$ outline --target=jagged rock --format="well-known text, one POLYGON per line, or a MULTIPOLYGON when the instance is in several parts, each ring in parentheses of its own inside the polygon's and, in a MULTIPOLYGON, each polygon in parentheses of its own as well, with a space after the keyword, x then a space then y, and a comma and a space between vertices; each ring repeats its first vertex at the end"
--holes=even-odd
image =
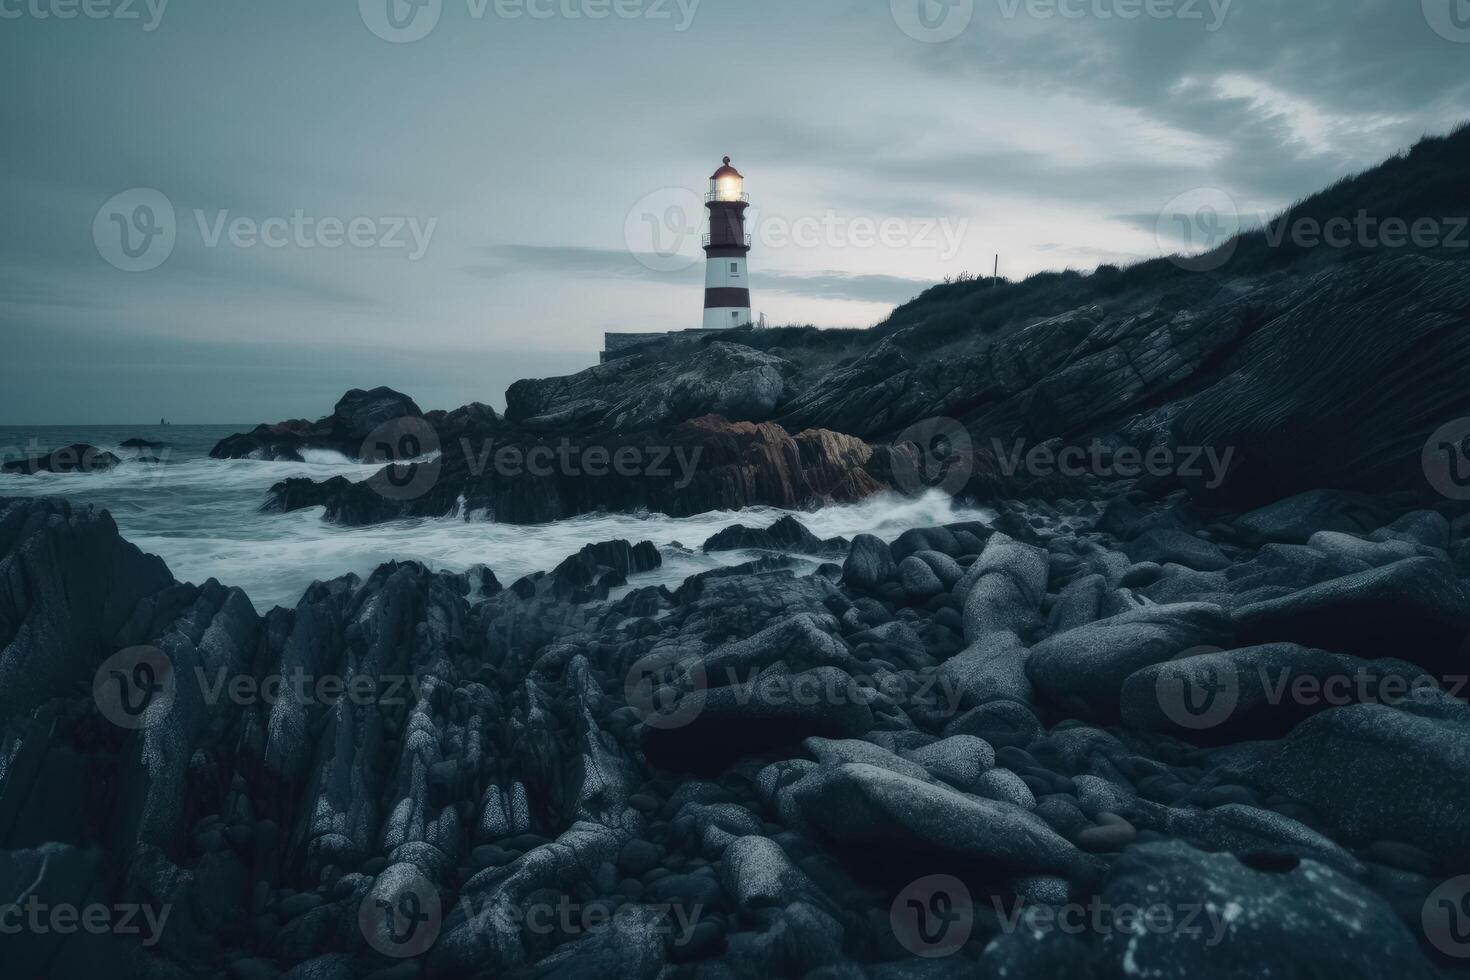
POLYGON ((393 458, 401 459, 371 479, 353 482, 339 476, 320 482, 294 477, 271 487, 266 508, 286 512, 320 505, 329 521, 355 527, 403 518, 483 512, 501 523, 538 524, 594 512, 651 510, 677 517, 758 506, 791 510, 862 500, 886 488, 866 467, 871 451, 861 440, 831 432, 805 431, 792 435, 775 423, 730 422, 718 416, 700 416, 667 429, 558 438, 512 430, 498 431, 478 442, 468 437, 445 444, 442 457, 421 460, 402 451, 393 458))
POLYGON ((819 538, 793 517, 784 516, 766 528, 754 528, 741 525, 734 525, 716 533, 704 543, 702 550, 706 553, 737 550, 765 550, 813 555, 831 555, 845 552, 849 547, 849 541, 840 537, 824 540, 819 538))
POLYGON ((93 674, 108 656, 147 642, 191 601, 196 590, 176 584, 162 561, 121 539, 110 514, 45 498, 0 499, 0 601, 0 715, 19 718, 47 699, 69 692, 77 681, 92 686, 93 674))
MULTIPOLYGON (((422 419, 423 414, 411 398, 385 386, 368 390, 352 389, 337 402, 332 414, 313 423, 302 420, 260 425, 249 433, 235 434, 219 442, 211 451, 211 458, 226 458, 301 461, 303 450, 316 449, 335 451, 353 460, 362 458, 366 438, 382 426, 401 419, 422 419)), ((396 445, 390 448, 396 459, 403 453, 403 448, 396 445)))
POLYGON ((716 413, 734 421, 765 421, 783 396, 787 377, 794 373, 794 367, 781 358, 737 344, 717 341, 697 350, 675 366, 655 358, 622 358, 564 378, 518 381, 507 390, 507 420, 529 429, 553 429, 559 432, 649 428, 716 413))
POLYGON ((1227 477, 1212 488, 1209 477, 1185 475, 1185 482, 1196 497, 1252 507, 1321 486, 1385 490, 1424 488, 1423 447, 1436 428, 1464 413, 1465 396, 1453 379, 1470 366, 1470 347, 1463 342, 1462 317, 1470 303, 1470 270, 1423 256, 1401 255, 1332 269, 1283 288, 1265 322, 1236 352, 1236 369, 1186 402, 1170 425, 1171 446, 1234 447, 1234 463, 1227 477), (1276 419, 1322 419, 1307 438, 1284 438, 1276 419))

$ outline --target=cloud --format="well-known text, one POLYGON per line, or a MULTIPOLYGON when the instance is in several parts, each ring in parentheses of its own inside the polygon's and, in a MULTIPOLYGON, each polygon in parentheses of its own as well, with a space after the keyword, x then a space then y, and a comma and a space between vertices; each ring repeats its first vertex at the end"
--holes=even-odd
MULTIPOLYGON (((465 267, 464 271, 474 277, 494 280, 518 274, 569 275, 605 279, 635 279, 692 285, 704 282, 704 258, 680 270, 668 273, 653 267, 660 257, 623 251, 581 247, 506 244, 487 247, 490 263, 465 267)), ((834 270, 803 272, 752 270, 750 288, 811 298, 897 304, 907 301, 930 286, 933 281, 878 274, 852 274, 834 270)))

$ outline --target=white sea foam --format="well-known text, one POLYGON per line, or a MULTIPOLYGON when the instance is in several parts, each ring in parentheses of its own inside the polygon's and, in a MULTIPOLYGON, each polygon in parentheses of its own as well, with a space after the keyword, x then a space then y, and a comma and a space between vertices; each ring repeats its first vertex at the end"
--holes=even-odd
MULTIPOLYGON (((58 495, 108 508, 126 537, 144 550, 162 556, 178 579, 199 583, 211 578, 243 589, 259 609, 294 604, 311 582, 351 573, 365 575, 389 560, 416 560, 436 569, 461 571, 483 563, 506 585, 528 573, 550 569, 588 543, 616 539, 653 541, 664 554, 664 568, 635 580, 634 585, 679 583, 690 574, 751 559, 748 551, 703 555, 698 549, 711 535, 734 523, 765 527, 787 512, 771 508, 715 512, 680 519, 658 514, 596 514, 530 527, 500 524, 482 510, 440 519, 403 520, 365 528, 345 528, 323 522, 320 508, 279 515, 259 510, 271 484, 292 477, 365 479, 380 467, 353 462, 332 453, 314 453, 304 463, 171 457, 164 449, 157 464, 128 460, 109 472, 90 474, 0 475, 0 495, 58 495)), ((884 494, 856 504, 830 507, 794 515, 821 538, 871 533, 890 541, 906 529, 990 517, 986 511, 955 507, 949 497, 933 491, 920 499, 884 494)))

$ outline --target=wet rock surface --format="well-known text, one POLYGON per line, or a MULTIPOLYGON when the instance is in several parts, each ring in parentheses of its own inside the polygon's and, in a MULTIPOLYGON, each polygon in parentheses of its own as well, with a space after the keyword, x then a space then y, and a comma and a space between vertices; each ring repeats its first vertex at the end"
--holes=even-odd
MULTIPOLYGON (((678 590, 638 585, 661 558, 651 545, 606 541, 502 589, 484 569, 458 576, 403 562, 314 586, 296 607, 257 614, 242 594, 214 582, 186 586, 121 538, 107 515, 47 500, 0 501, 0 879, 9 894, 75 904, 169 910, 156 939, 112 932, 73 942, 29 930, 6 940, 26 976, 97 970, 124 977, 853 976, 1199 976, 1263 970, 1284 975, 1451 975, 1460 946, 1435 918, 1470 862, 1464 811, 1470 804, 1470 719, 1440 645, 1430 658, 1405 645, 1374 658, 1333 624, 1391 608, 1456 624, 1463 568, 1450 558, 1466 527, 1410 510, 1346 532, 1328 507, 1299 508, 1285 544, 1273 514, 1201 512, 1181 496, 1158 504, 998 502, 993 526, 968 524, 848 543, 842 566, 799 575, 773 557, 693 578, 678 590), (1142 523, 1163 543, 1209 528, 1227 569, 1168 561, 1141 576, 1127 546, 1142 523), (1414 551, 1370 568, 1300 516, 1325 513, 1328 530, 1366 546, 1412 536, 1414 551)), ((731 531, 727 539, 799 553, 813 540, 797 520, 731 531)))

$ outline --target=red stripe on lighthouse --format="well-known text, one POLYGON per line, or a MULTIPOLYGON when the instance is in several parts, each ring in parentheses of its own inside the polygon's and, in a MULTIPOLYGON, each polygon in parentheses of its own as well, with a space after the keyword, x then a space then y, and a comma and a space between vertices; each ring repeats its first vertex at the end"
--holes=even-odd
POLYGON ((733 308, 750 308, 750 292, 748 288, 719 287, 706 288, 705 309, 733 307, 733 308))

